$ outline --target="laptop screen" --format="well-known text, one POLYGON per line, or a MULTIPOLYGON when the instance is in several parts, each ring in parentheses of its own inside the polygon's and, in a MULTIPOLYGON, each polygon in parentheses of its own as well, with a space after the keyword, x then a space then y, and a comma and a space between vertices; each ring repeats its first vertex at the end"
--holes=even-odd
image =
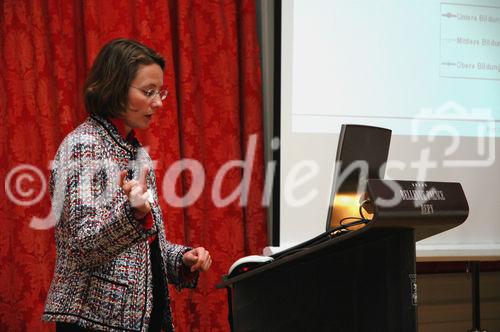
POLYGON ((361 195, 365 192, 367 179, 380 179, 384 177, 385 171, 385 166, 387 161, 391 136, 391 130, 383 128, 361 125, 344 124, 341 128, 338 144, 334 169, 333 182, 330 197, 330 202, 326 226, 327 231, 339 226, 341 221, 361 217, 358 210, 359 208, 361 195))

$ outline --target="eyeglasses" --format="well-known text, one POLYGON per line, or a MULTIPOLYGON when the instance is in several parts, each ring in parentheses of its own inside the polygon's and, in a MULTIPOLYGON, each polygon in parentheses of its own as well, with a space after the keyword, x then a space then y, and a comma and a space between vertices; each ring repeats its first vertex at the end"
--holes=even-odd
POLYGON ((131 87, 136 89, 142 92, 149 100, 153 100, 157 95, 159 96, 161 101, 164 101, 166 98, 168 94, 168 90, 159 90, 152 88, 145 90, 142 89, 131 85, 131 87))

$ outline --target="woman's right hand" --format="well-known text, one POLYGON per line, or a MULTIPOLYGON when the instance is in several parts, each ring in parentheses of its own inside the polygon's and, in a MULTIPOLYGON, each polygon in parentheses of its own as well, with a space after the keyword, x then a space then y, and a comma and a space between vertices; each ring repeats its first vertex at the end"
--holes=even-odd
POLYGON ((151 206, 149 202, 149 197, 150 195, 148 191, 146 177, 149 172, 149 169, 146 165, 142 170, 138 180, 126 180, 126 178, 128 171, 126 170, 121 171, 119 177, 119 185, 124 191, 133 209, 133 214, 135 219, 140 220, 144 218, 151 210, 151 206))

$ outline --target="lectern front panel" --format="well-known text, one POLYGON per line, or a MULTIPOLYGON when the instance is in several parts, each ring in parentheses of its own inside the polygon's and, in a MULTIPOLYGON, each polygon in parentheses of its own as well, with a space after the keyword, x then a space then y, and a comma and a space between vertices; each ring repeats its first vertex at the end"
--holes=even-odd
POLYGON ((416 331, 416 299, 414 235, 412 230, 387 231, 377 230, 365 238, 358 236, 352 245, 327 247, 322 252, 315 252, 232 284, 232 331, 357 331, 375 332, 416 331))

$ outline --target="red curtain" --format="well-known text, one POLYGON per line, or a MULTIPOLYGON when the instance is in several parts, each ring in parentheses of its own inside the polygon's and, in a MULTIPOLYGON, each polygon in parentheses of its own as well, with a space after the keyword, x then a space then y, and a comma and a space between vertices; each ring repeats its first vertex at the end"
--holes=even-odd
POLYGON ((42 323, 40 319, 47 290, 53 273, 55 250, 53 232, 49 221, 43 220, 50 212, 49 197, 45 187, 48 178, 51 161, 61 140, 87 116, 83 106, 82 90, 86 74, 95 56, 104 43, 116 37, 133 38, 161 52, 167 60, 165 84, 169 92, 164 109, 148 130, 140 133, 140 138, 157 164, 156 171, 160 193, 164 182, 168 191, 174 164, 181 160, 197 160, 203 167, 203 173, 182 172, 173 185, 178 196, 192 193, 204 173, 205 182, 199 197, 187 207, 172 206, 166 196, 162 200, 167 236, 173 242, 209 248, 213 260, 212 268, 201 276, 198 289, 178 292, 172 288, 174 321, 178 331, 228 331, 226 292, 214 287, 234 260, 245 255, 259 253, 266 244, 266 219, 262 199, 264 176, 262 143, 261 83, 254 0, 107 1, 52 1, 4 0, 0 5, 0 117, 4 125, 0 131, 1 176, 5 183, 0 190, 1 221, 0 226, 0 331, 51 331, 54 324, 42 323), (217 175, 229 160, 246 160, 246 164, 234 162, 223 178, 220 197, 227 198, 238 188, 248 191, 248 199, 241 204, 239 197, 220 207, 214 202, 212 189, 217 186, 217 175), (248 177, 249 185, 239 186, 248 177))

